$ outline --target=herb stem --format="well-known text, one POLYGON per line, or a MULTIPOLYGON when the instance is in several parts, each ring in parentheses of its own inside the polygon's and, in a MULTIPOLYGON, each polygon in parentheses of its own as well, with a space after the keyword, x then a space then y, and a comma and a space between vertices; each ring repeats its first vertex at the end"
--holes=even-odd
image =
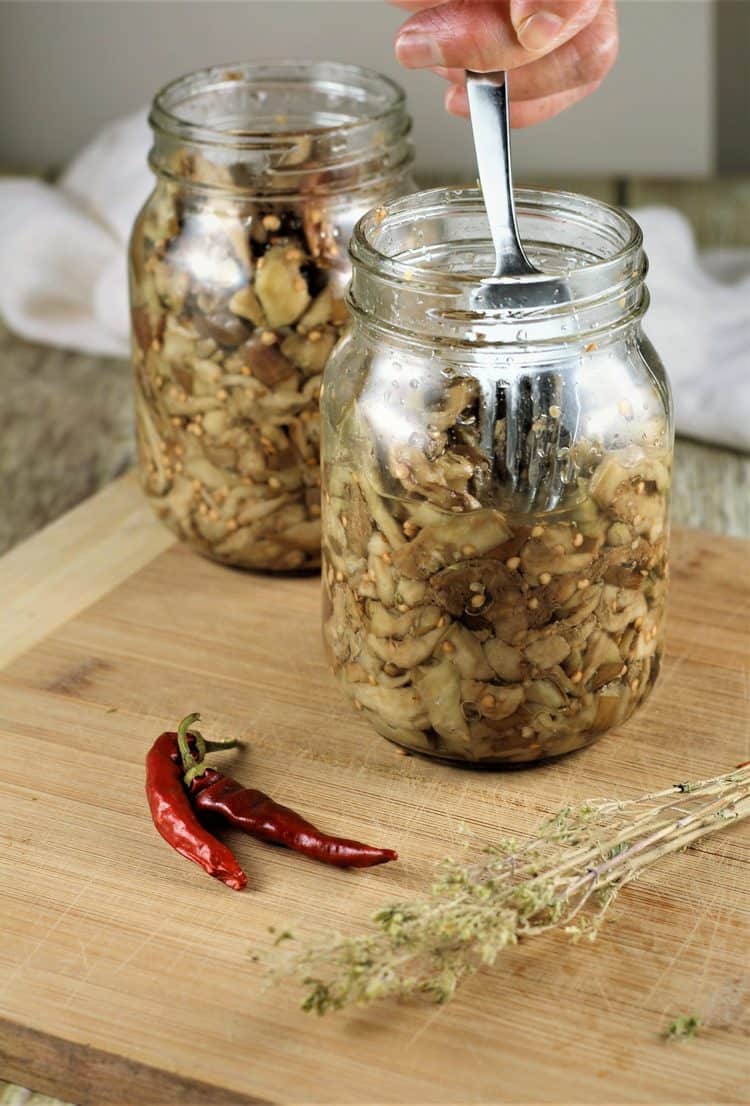
POLYGON ((270 963, 271 976, 295 976, 309 989, 302 1007, 321 1013, 355 1002, 361 1003, 392 996, 426 994, 441 1002, 451 997, 462 980, 483 965, 492 964, 500 951, 522 939, 560 928, 575 939, 594 938, 619 891, 652 864, 741 819, 750 817, 750 770, 749 766, 713 778, 680 784, 630 800, 595 800, 563 808, 541 826, 535 836, 523 843, 507 840, 484 849, 481 861, 465 865, 447 858, 427 898, 388 905, 374 914, 375 929, 353 937, 334 936, 326 942, 299 947, 289 940, 270 963))

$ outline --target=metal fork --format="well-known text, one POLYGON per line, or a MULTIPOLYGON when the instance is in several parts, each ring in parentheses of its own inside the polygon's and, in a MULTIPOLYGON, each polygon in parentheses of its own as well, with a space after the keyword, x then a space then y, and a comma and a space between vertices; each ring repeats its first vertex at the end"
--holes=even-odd
MULTIPOLYGON (((545 372, 512 370, 502 376, 497 368, 480 374, 479 446, 492 463, 492 473, 498 477, 507 506, 516 510, 551 510, 557 505, 573 468, 566 447, 575 440, 580 408, 574 384, 579 359, 570 359, 545 372), (505 420, 504 444, 496 441, 498 418, 505 420)), ((505 72, 480 73, 466 71, 470 115, 480 181, 497 261, 492 276, 483 279, 471 298, 474 308, 484 311, 539 311, 571 301, 570 286, 564 276, 544 273, 530 262, 520 241, 512 185, 507 76, 505 72)))

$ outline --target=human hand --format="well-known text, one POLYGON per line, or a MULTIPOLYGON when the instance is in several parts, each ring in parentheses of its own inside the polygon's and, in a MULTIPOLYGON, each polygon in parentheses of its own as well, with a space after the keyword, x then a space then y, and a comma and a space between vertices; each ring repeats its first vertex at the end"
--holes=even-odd
POLYGON ((464 71, 510 70, 510 120, 513 127, 524 127, 549 119, 596 90, 615 62, 618 45, 617 18, 614 0, 413 0, 392 0, 397 6, 414 13, 400 28, 395 43, 396 57, 405 68, 429 68, 451 83, 445 95, 445 109, 454 115, 469 116, 464 71))

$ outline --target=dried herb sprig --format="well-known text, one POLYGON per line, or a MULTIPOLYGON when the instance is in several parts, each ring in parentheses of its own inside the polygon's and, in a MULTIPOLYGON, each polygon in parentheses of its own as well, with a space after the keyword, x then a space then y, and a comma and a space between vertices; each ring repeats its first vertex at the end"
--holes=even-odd
POLYGON ((321 1014, 354 1003, 366 1003, 388 997, 427 996, 441 1003, 451 998, 460 982, 483 965, 492 965, 500 951, 522 939, 559 928, 575 940, 593 940, 620 889, 663 856, 685 848, 701 838, 750 815, 750 767, 745 766, 711 779, 679 784, 634 800, 590 800, 578 806, 566 806, 541 826, 534 838, 523 843, 509 839, 484 848, 476 864, 445 859, 427 898, 385 906, 374 915, 375 931, 351 937, 334 936, 318 943, 299 947, 294 940, 285 941, 267 964, 272 978, 292 976, 307 989, 301 1008, 321 1014))

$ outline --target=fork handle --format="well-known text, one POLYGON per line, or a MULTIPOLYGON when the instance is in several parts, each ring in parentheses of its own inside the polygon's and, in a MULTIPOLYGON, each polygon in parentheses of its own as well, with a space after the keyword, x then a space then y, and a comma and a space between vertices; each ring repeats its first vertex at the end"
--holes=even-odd
POLYGON ((466 70, 466 80, 472 130, 480 181, 496 256, 496 265, 493 277, 500 278, 533 274, 539 272, 528 259, 520 242, 513 193, 510 153, 510 135, 508 105, 507 76, 504 71, 482 73, 466 70))

